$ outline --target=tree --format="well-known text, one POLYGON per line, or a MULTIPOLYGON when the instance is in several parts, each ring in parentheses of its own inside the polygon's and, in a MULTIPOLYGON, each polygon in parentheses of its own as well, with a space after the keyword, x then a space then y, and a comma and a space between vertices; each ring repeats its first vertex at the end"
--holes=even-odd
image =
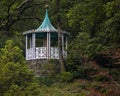
POLYGON ((1 49, 0 60, 0 96, 19 96, 17 95, 23 96, 28 95, 30 96, 37 95, 39 94, 37 82, 36 84, 35 80, 34 75, 32 71, 28 69, 27 64, 26 66, 25 60, 23 56, 22 50, 17 46, 15 46, 14 42, 12 40, 8 40, 6 43, 5 47, 1 49))
MULTIPOLYGON (((58 14, 58 19, 57 17, 58 25, 57 23, 58 33, 58 37, 59 51, 59 59, 60 67, 60 71, 63 72, 65 71, 64 60, 63 59, 63 55, 62 44, 61 31, 62 31, 60 25, 61 25, 61 21, 60 14, 58 14)), ((57 12, 59 12, 60 6, 60 1, 58 0, 56 0, 57 8, 57 12)))
MULTIPOLYGON (((42 6, 46 3, 45 2, 44 0, 39 2, 35 0, 9 0, 9 3, 8 0, 1 0, 0 3, 0 14, 1 12, 0 17, 0 31, 6 31, 4 32, 10 35, 10 34, 11 28, 12 30, 13 31, 14 28, 15 31, 15 26, 17 28, 16 24, 20 26, 19 22, 20 23, 21 21, 25 21, 24 22, 28 20, 36 20, 41 21, 41 20, 37 15, 39 14, 33 14, 36 10, 38 11, 39 12, 37 9, 38 9, 38 6, 42 6), (13 26, 14 26, 13 30, 12 28, 13 26), (35 7, 36 9, 35 11, 35 7)), ((11 35, 12 33, 11 31, 11 35)))
POLYGON ((107 2, 104 6, 105 16, 106 18, 103 24, 104 30, 106 36, 105 39, 106 37, 106 42, 104 43, 109 44, 111 44, 112 42, 112 46, 114 42, 114 44, 119 45, 120 37, 120 24, 119 26, 120 18, 119 20, 120 16, 120 6, 119 8, 120 1, 118 0, 113 0, 109 2, 107 2))

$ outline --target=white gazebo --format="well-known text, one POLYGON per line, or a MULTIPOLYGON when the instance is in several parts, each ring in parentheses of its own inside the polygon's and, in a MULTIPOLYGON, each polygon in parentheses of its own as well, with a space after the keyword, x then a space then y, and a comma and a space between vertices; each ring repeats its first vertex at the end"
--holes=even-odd
MULTIPOLYGON (((51 23, 48 16, 48 12, 46 8, 46 14, 44 19, 41 25, 35 30, 31 30, 23 32, 23 33, 26 37, 26 60, 44 59, 59 59, 58 41, 58 30, 55 28, 54 27, 51 23)), ((63 57, 66 58, 67 56, 67 40, 68 34, 67 32, 62 30, 61 37, 62 35, 62 49, 63 57)))

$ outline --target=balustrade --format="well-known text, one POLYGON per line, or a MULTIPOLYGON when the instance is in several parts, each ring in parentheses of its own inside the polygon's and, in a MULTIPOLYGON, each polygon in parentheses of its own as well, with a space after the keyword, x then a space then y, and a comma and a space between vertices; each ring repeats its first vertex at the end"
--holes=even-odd
POLYGON ((33 59, 33 54, 32 56, 33 50, 33 48, 30 48, 26 50, 26 60, 30 60, 33 59))
MULTIPOLYGON (((49 57, 47 56, 47 48, 46 47, 36 47, 35 50, 33 50, 33 48, 30 48, 26 50, 26 60, 32 60, 32 59, 47 59, 49 57), (35 57, 33 57, 34 55, 35 57), (35 52, 34 51, 35 51, 35 52)), ((51 55, 49 56, 50 59, 59 59, 59 50, 58 50, 58 47, 51 47, 51 49, 50 49, 50 54, 49 55, 51 55)), ((63 52, 63 56, 66 57, 67 52, 66 51, 63 52)))
POLYGON ((47 57, 46 47, 37 47, 36 50, 35 54, 36 52, 36 59, 46 59, 47 57))

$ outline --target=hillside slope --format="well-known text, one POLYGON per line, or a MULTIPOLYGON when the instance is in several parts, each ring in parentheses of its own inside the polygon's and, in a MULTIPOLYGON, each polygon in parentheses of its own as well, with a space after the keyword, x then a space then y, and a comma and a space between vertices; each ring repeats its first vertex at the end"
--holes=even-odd
POLYGON ((75 79, 72 81, 67 83, 63 82, 54 82, 52 85, 48 86, 43 86, 40 88, 41 94, 41 96, 120 96, 120 90, 119 92, 120 86, 120 68, 119 70, 120 62, 120 49, 117 49, 113 50, 108 50, 101 53, 97 55, 96 56, 93 60, 86 64, 81 65, 82 67, 82 72, 79 78, 75 79))

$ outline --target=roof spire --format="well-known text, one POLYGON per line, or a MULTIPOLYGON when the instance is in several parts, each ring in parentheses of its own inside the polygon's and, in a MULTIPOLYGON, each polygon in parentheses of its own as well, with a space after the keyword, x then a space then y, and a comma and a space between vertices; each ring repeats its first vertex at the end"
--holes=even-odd
POLYGON ((45 17, 42 23, 38 28, 37 31, 43 31, 47 32, 52 31, 57 31, 51 23, 51 22, 48 15, 48 10, 46 8, 46 12, 45 17))

